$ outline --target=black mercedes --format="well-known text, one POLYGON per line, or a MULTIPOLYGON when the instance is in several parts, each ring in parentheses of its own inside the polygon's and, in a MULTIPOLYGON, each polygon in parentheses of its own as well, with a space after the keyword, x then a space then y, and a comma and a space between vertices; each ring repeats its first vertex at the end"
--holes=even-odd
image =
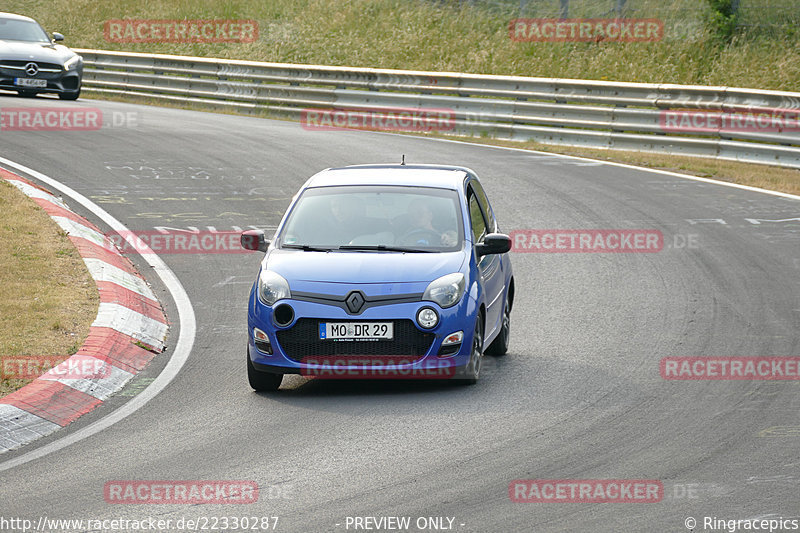
POLYGON ((0 89, 17 91, 21 96, 33 96, 40 93, 55 93, 63 100, 76 100, 80 94, 83 69, 83 59, 67 47, 57 43, 64 40, 63 35, 54 32, 51 38, 43 28, 33 19, 23 16, 7 13, 0 13, 0 89))

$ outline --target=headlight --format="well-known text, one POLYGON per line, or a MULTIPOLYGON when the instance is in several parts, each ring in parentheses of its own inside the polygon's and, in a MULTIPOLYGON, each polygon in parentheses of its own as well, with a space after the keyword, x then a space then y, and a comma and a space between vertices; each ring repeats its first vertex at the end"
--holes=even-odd
POLYGON ((448 308, 458 303, 464 294, 465 286, 465 276, 461 273, 454 273, 440 277, 429 284, 424 293, 422 299, 428 301, 432 301, 438 304, 443 308, 448 308))
POLYGON ((288 282, 281 276, 274 272, 266 270, 262 270, 259 277, 258 288, 259 297, 262 302, 270 306, 279 300, 284 299, 289 299, 291 295, 288 282))
POLYGON ((420 326, 425 329, 432 329, 437 325, 439 321, 439 317, 435 310, 429 307, 424 307, 420 309, 417 315, 417 321, 420 326))
POLYGON ((78 64, 81 59, 81 56, 77 55, 76 55, 71 58, 65 62, 63 66, 64 70, 70 70, 77 67, 78 64))

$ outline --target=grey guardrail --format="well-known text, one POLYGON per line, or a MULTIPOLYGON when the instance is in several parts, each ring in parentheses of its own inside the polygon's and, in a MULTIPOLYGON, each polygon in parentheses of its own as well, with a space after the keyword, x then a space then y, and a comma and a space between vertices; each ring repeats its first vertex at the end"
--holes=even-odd
POLYGON ((440 111, 448 117, 445 133, 535 141, 548 144, 667 153, 800 168, 800 93, 735 88, 577 80, 288 64, 80 49, 85 62, 84 89, 103 93, 132 95, 247 112, 262 112, 297 119, 308 109, 336 109, 355 114, 375 112, 440 111))

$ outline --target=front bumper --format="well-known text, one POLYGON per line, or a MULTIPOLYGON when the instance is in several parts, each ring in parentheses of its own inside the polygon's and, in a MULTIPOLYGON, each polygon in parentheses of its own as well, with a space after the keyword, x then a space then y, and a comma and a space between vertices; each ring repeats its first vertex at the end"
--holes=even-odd
POLYGON ((28 78, 23 71, 5 68, 0 68, 0 89, 12 91, 24 91, 32 93, 53 93, 57 94, 68 93, 73 93, 80 88, 82 79, 82 69, 76 69, 67 71, 53 72, 40 72, 32 79, 44 79, 48 84, 44 87, 31 87, 15 85, 15 78, 28 78))
POLYGON ((287 374, 300 374, 311 377, 338 379, 444 379, 460 376, 469 362, 476 314, 474 302, 466 295, 458 305, 445 309, 429 301, 407 301, 366 308, 362 313, 354 316, 339 306, 293 299, 281 300, 274 306, 267 306, 260 301, 254 289, 250 295, 248 318, 248 338, 250 359, 255 369, 264 372, 287 374), (394 326, 394 339, 385 341, 336 341, 319 339, 318 324, 327 321, 346 322, 392 322, 394 326), (439 323, 428 331, 416 323, 417 312, 424 307, 433 308, 439 316, 439 323), (280 305, 289 305, 295 313, 292 321, 284 327, 277 326, 273 319, 273 310, 280 305), (445 337, 462 330, 463 336, 460 345, 443 347, 445 337), (269 348, 254 338, 254 328, 261 330, 269 338, 269 348))

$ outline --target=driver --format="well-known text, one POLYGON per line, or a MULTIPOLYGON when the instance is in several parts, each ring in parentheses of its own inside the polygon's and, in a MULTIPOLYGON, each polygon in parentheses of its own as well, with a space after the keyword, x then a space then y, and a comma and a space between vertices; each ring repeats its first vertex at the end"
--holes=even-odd
POLYGON ((427 201, 413 201, 409 204, 408 213, 412 225, 405 235, 403 240, 413 241, 413 244, 429 245, 450 247, 456 244, 457 237, 456 232, 451 230, 443 233, 433 226, 434 213, 427 201))

